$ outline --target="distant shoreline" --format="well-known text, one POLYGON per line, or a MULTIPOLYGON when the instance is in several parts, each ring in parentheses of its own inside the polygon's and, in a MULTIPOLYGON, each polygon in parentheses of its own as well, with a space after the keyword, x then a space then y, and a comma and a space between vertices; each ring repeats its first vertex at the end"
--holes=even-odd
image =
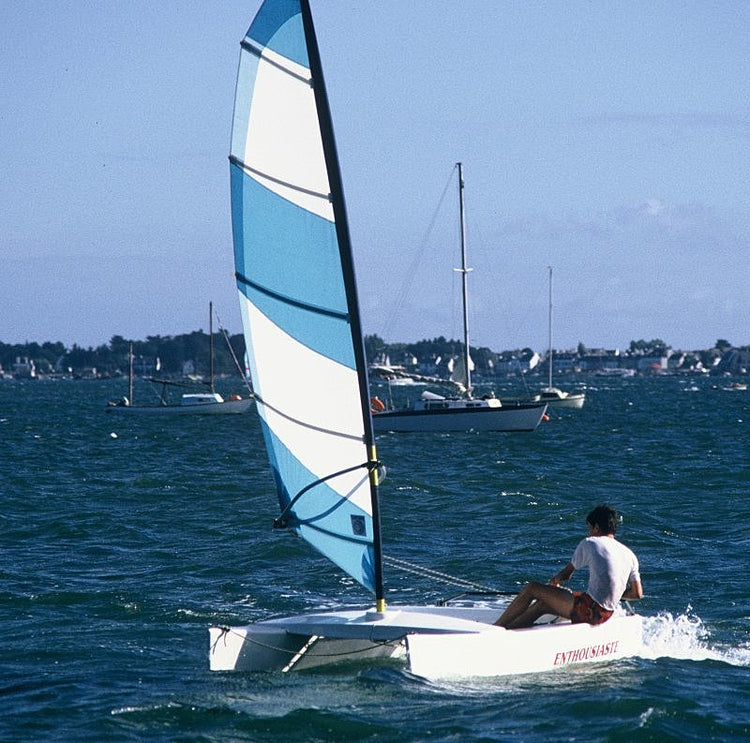
MULTIPOLYGON (((66 347, 60 342, 28 343, 11 345, 0 342, 0 376, 15 378, 117 378, 128 374, 131 347, 135 364, 135 375, 141 377, 163 376, 168 378, 207 377, 211 345, 214 353, 214 371, 216 375, 236 376, 245 353, 244 335, 238 334, 229 337, 230 351, 223 333, 213 333, 213 339, 201 330, 178 336, 149 336, 145 341, 133 341, 114 335, 109 342, 96 348, 66 347)), ((675 350, 660 339, 646 340, 631 340, 626 350, 590 348, 581 343, 574 350, 552 350, 552 374, 585 375, 600 373, 615 375, 622 372, 644 374, 682 373, 746 376, 750 373, 750 346, 737 348, 720 338, 713 348, 689 351, 675 350)), ((463 347, 460 341, 441 337, 410 343, 387 343, 375 334, 364 337, 365 354, 371 367, 371 378, 416 374, 444 378, 450 377, 453 360, 461 356, 463 347)), ((527 348, 496 352, 486 348, 471 347, 471 356, 477 376, 489 379, 510 376, 549 373, 547 350, 540 352, 527 348)))

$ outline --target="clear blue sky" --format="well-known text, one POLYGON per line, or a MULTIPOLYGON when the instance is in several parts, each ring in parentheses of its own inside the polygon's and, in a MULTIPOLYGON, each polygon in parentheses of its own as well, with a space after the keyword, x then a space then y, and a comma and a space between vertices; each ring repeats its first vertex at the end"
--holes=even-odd
MULTIPOLYGON (((380 0, 311 0, 332 107, 355 252, 365 331, 395 342, 460 334, 455 178, 449 182, 454 162, 461 160, 465 169, 473 344, 499 349, 547 346, 547 265, 554 265, 555 346, 625 347, 631 339, 659 337, 677 348, 706 348, 722 337, 737 345, 750 344, 750 2, 733 1, 521 2, 506 0, 380 0)), ((115 334, 137 339, 206 329, 209 299, 231 333, 240 329, 232 262, 227 156, 239 43, 259 3, 255 1, 1 1, 1 123, 0 238, 0 342, 51 341, 87 346, 105 343, 115 334)))

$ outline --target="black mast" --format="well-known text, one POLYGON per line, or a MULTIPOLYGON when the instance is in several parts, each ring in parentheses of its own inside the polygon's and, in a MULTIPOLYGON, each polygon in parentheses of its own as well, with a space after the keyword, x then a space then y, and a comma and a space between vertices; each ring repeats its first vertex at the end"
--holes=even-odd
POLYGON ((339 247, 344 277, 355 357, 360 383, 360 399, 365 430, 365 442, 368 452, 372 508, 375 594, 377 611, 385 611, 385 606, 382 567, 382 548, 378 492, 378 480, 377 459, 369 401, 370 397, 363 337, 361 327, 357 290, 351 244, 342 183, 332 121, 313 21, 308 0, 300 0, 303 24, 308 50, 312 82, 320 126, 339 247))

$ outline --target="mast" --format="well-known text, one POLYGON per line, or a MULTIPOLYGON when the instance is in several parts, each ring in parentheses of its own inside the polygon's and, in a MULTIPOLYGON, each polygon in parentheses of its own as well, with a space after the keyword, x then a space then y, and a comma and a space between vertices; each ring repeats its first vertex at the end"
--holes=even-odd
POLYGON ((210 354, 209 363, 210 391, 213 395, 214 392, 214 360, 213 337, 213 317, 212 300, 209 303, 209 356, 210 354))
POLYGON ((464 187, 462 163, 458 161, 459 200, 460 228, 461 261, 462 287, 463 322, 463 329, 464 363, 466 378, 466 394, 470 399, 472 396, 472 391, 470 365, 468 311, 468 289, 467 276, 470 269, 467 268, 466 259, 465 221, 464 204, 464 187))
POLYGON ((549 277, 548 300, 548 381, 548 387, 552 389, 552 361, 553 357, 552 344, 552 313, 553 309, 552 298, 552 266, 548 266, 549 277))
POLYGON ((133 398, 134 382, 133 377, 134 369, 133 346, 132 341, 129 345, 129 386, 128 390, 129 400, 129 404, 133 406, 133 398))
POLYGON ((350 325, 360 389, 360 398, 368 460, 372 511, 373 539, 373 564, 376 611, 385 612, 381 529, 379 508, 377 456, 369 402, 370 396, 366 368, 366 363, 351 245, 341 175, 333 130, 333 126, 309 0, 300 0, 304 31, 307 43, 310 69, 331 193, 330 197, 332 202, 346 289, 350 325))

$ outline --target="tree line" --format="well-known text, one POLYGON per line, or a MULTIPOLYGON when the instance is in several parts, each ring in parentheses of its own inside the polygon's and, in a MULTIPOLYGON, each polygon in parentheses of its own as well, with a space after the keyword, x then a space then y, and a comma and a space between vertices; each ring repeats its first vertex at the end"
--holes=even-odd
MULTIPOLYGON (((106 377, 128 373, 131 343, 134 358, 147 360, 155 364, 158 359, 159 373, 164 376, 181 377, 186 362, 192 362, 196 374, 205 376, 209 374, 211 337, 202 331, 196 331, 186 334, 171 336, 149 336, 144 340, 130 340, 116 334, 108 343, 95 347, 84 348, 75 344, 69 349, 60 342, 13 344, 0 343, 0 366, 9 373, 18 359, 27 359, 33 362, 38 374, 79 374, 89 370, 95 370, 96 375, 106 377)), ((222 333, 213 333, 213 365, 215 375, 238 375, 237 366, 225 338, 222 333)), ((243 363, 245 347, 243 334, 229 335, 229 343, 239 364, 243 363)))
MULTIPOLYGON (((60 342, 13 344, 0 343, 0 365, 5 372, 10 372, 17 359, 28 359, 34 363, 39 374, 77 374, 87 370, 95 370, 98 376, 115 376, 128 372, 130 344, 136 358, 154 361, 158 358, 161 374, 167 376, 181 376, 186 362, 193 362, 195 374, 207 376, 209 370, 210 346, 209 335, 200 330, 186 334, 171 336, 149 336, 144 340, 129 340, 120 335, 114 335, 108 343, 95 347, 84 348, 75 344, 70 349, 60 342)), ((369 363, 388 360, 393 364, 401 364, 412 358, 425 361, 458 357, 462 352, 462 341, 440 337, 409 343, 387 343, 377 335, 367 335, 364 339, 366 357, 369 363)), ((536 352, 528 347, 498 352, 485 347, 471 347, 471 356, 478 373, 489 372, 499 361, 515 358, 528 360, 536 352)), ((216 332, 213 338, 215 375, 231 375, 239 373, 223 333, 216 332)), ((666 353, 670 348, 662 339, 642 340, 631 340, 627 351, 634 355, 666 353)), ((245 349, 243 334, 229 336, 229 342, 239 364, 243 364, 245 349)), ((723 352, 733 347, 726 339, 718 339, 713 349, 723 352)), ((582 343, 575 349, 579 356, 584 356, 588 350, 582 343)))

